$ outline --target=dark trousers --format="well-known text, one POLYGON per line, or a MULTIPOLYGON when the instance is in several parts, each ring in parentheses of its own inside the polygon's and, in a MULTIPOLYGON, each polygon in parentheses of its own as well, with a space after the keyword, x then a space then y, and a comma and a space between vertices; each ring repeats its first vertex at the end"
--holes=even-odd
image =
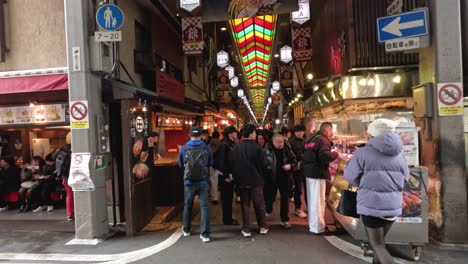
POLYGON ((267 213, 271 213, 273 208, 273 204, 275 200, 278 191, 279 189, 280 195, 280 212, 281 222, 285 222, 289 221, 289 203, 290 183, 288 175, 281 175, 275 182, 271 181, 265 182, 264 191, 266 210, 267 213))
POLYGON ((221 183, 220 184, 221 189, 220 189, 222 209, 223 217, 222 216, 223 222, 223 224, 228 225, 232 224, 233 219, 232 216, 232 206, 234 190, 234 184, 225 182, 224 179, 220 179, 221 183))
POLYGON ((55 189, 55 185, 52 181, 42 182, 38 189, 40 190, 40 198, 38 204, 40 206, 52 205, 53 203, 51 199, 51 192, 55 189))
POLYGON ((245 232, 250 232, 250 205, 252 201, 254 208, 258 226, 260 228, 266 228, 267 226, 265 219, 265 205, 263 191, 263 186, 258 186, 256 187, 239 187, 240 194, 241 200, 241 209, 243 220, 242 230, 245 232))
POLYGON ((302 193, 302 188, 304 188, 304 199, 307 205, 307 193, 305 190, 306 186, 305 182, 305 178, 300 171, 297 171, 293 173, 294 188, 294 201, 296 210, 301 209, 302 205, 301 197, 302 193))
POLYGON ((6 188, 5 184, 1 183, 0 184, 0 207, 4 207, 8 204, 4 201, 4 195, 6 195, 6 188))

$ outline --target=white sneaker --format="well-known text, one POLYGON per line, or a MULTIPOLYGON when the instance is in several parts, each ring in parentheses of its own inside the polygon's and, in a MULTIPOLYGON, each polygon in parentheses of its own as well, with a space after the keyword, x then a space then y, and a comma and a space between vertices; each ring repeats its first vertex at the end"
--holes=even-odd
POLYGON ((294 198, 290 198, 289 200, 292 204, 294 202, 294 198))
POLYGON ((3 212, 8 210, 8 206, 4 206, 6 207, 1 207, 0 210, 0 212, 3 212))
POLYGON ((269 229, 270 228, 260 228, 260 229, 259 233, 263 235, 266 235, 268 233, 269 229))
POLYGON ((291 225, 289 222, 281 222, 281 226, 286 229, 291 229, 292 226, 291 225))
POLYGON ((47 212, 50 212, 54 210, 54 206, 53 205, 49 205, 48 207, 47 205, 47 212))
POLYGON ((188 232, 183 231, 183 236, 186 237, 190 236, 191 234, 192 233, 188 232))
POLYGON ((205 243, 206 243, 211 241, 209 237, 205 237, 201 235, 200 234, 200 238, 204 244, 205 243))
POLYGON ((247 232, 242 230, 241 232, 243 236, 247 238, 247 237, 251 237, 251 232, 247 232))
POLYGON ((236 199, 236 200, 239 204, 241 201, 240 196, 239 195, 236 199))
POLYGON ((296 216, 300 218, 307 218, 307 214, 306 213, 305 214, 303 210, 299 209, 295 211, 295 216, 296 216))
POLYGON ((34 213, 41 212, 48 209, 47 208, 47 207, 42 206, 38 206, 35 210, 33 210, 34 213))
POLYGON ((271 215, 271 213, 266 213, 266 215, 265 213, 266 217, 270 217, 271 215))

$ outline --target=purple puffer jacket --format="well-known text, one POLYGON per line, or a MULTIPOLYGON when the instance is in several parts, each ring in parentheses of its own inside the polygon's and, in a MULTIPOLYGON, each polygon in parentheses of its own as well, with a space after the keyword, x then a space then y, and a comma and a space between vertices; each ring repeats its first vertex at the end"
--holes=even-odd
POLYGON ((394 133, 387 133, 370 139, 366 146, 357 150, 345 169, 344 176, 351 185, 359 187, 357 198, 357 212, 362 215, 378 217, 393 217, 401 215, 402 211, 402 191, 406 180, 407 182, 409 175, 409 171, 407 163, 401 153, 403 145, 399 136, 394 133))

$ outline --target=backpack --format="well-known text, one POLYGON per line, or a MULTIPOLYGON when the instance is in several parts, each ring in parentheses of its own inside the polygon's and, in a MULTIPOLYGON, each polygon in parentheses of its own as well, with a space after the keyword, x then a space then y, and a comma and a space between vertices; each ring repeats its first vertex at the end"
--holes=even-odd
POLYGON ((60 178, 64 178, 62 177, 68 178, 70 169, 71 161, 71 154, 66 151, 62 149, 60 149, 57 154, 55 160, 56 169, 57 177, 60 178))
POLYGON ((186 149, 186 163, 184 173, 184 179, 192 181, 197 181, 206 180, 209 174, 207 163, 208 157, 208 152, 206 148, 198 148, 194 149, 186 149))

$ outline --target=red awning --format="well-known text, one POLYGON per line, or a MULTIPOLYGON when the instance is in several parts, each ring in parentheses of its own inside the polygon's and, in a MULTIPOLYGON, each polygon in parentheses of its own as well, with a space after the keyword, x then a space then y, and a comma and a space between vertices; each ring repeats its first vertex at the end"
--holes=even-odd
POLYGON ((53 75, 32 76, 18 77, 4 78, 0 78, 0 94, 24 93, 31 92, 38 92, 49 91, 64 90, 68 88, 68 74, 51 74, 53 75))

